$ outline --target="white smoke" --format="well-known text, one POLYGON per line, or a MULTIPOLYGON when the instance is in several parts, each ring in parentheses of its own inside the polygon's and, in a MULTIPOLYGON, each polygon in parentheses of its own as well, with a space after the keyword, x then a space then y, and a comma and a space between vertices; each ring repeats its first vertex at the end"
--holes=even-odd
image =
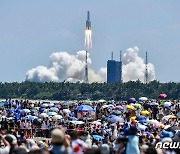
MULTIPOLYGON (((124 53, 123 62, 122 73, 123 81, 125 82, 129 81, 133 81, 140 80, 142 82, 146 81, 145 80, 145 72, 146 66, 143 59, 140 57, 138 55, 139 48, 135 46, 134 48, 128 48, 125 54, 124 53)), ((151 81, 155 79, 155 74, 154 65, 150 63, 147 64, 148 74, 148 81, 151 81)))
MULTIPOLYGON (((49 67, 39 66, 30 70, 26 73, 26 80, 36 82, 47 82, 51 81, 60 82, 64 81, 73 82, 78 82, 76 81, 82 82, 84 81, 85 65, 85 57, 86 51, 79 51, 75 54, 77 55, 70 55, 69 53, 65 52, 57 52, 50 55, 50 65, 49 67)), ((96 73, 93 69, 89 68, 89 80, 90 83, 95 82, 105 82, 106 80, 106 76, 104 72, 105 71, 102 67, 98 73, 96 73)), ((90 67, 91 63, 91 59, 89 57, 89 52, 87 56, 88 57, 87 61, 88 63, 88 67, 90 67)))
MULTIPOLYGON (((77 55, 72 55, 66 52, 57 52, 50 55, 50 63, 49 67, 41 66, 39 66, 30 70, 26 73, 26 80, 36 82, 47 82, 51 81, 60 82, 64 81, 73 82, 84 82, 85 66, 85 56, 86 52, 84 51, 79 51, 75 54, 77 55)), ((129 48, 123 56, 123 60, 122 73, 123 82, 141 80, 139 81, 144 82, 145 70, 146 65, 145 64, 143 59, 138 55, 139 50, 138 46, 133 48, 129 48)), ((87 59, 88 65, 88 73, 89 81, 90 83, 95 82, 106 82, 107 73, 107 69, 106 67, 102 67, 97 73, 90 67, 91 63, 91 58, 90 60, 89 52, 87 56, 89 58, 87 59)), ((154 65, 150 63, 149 62, 147 66, 148 70, 148 81, 151 81, 155 79, 155 76, 154 65)))

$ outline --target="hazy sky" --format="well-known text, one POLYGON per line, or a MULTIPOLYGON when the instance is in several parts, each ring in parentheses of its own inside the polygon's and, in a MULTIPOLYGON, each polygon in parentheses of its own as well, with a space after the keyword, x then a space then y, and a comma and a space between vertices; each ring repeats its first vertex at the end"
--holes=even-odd
POLYGON ((148 51, 149 61, 155 65, 156 79, 162 82, 167 82, 171 81, 180 82, 180 1, 178 0, 120 0, 100 0, 96 1, 90 0, 14 0, 0 0, 0 73, 0 81, 5 82, 5 81, 9 82, 16 81, 20 82, 25 80, 25 75, 28 70, 34 67, 41 65, 48 66, 49 62, 49 57, 53 52, 64 51, 74 54, 78 51, 84 49, 84 33, 87 9, 91 11, 91 18, 93 43, 93 47, 91 52, 92 66, 95 70, 99 70, 100 67, 106 66, 106 61, 110 58, 112 50, 114 53, 114 57, 119 60, 119 52, 121 49, 124 53, 127 48, 138 46, 140 50, 138 54, 142 57, 145 57, 145 52, 148 51))

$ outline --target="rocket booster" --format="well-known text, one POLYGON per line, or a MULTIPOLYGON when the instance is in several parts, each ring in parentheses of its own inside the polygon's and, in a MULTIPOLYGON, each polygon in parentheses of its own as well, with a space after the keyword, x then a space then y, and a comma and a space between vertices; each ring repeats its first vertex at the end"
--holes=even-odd
POLYGON ((91 30, 91 25, 90 16, 90 12, 88 10, 87 15, 86 26, 86 30, 91 30))

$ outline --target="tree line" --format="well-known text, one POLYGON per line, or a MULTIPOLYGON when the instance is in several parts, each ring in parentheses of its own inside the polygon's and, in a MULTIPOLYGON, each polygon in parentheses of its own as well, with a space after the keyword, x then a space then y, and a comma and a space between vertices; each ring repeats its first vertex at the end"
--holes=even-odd
POLYGON ((6 99, 7 98, 12 98, 33 99, 39 99, 62 100, 72 100, 89 99, 96 100, 103 99, 108 100, 112 98, 116 100, 126 100, 131 97, 137 98, 144 96, 150 98, 157 98, 159 94, 164 93, 168 95, 167 99, 180 99, 180 83, 171 82, 167 83, 161 83, 155 80, 147 84, 143 84, 141 81, 131 81, 124 83, 116 83, 112 84, 104 83, 93 83, 89 84, 85 83, 68 83, 63 82, 59 83, 55 82, 51 82, 39 83, 26 81, 20 83, 16 82, 8 83, 0 83, 0 98, 6 99))

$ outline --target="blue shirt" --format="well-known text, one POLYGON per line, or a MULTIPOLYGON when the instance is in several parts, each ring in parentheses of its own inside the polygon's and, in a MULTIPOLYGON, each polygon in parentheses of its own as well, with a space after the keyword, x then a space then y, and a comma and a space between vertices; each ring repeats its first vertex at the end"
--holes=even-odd
POLYGON ((140 154, 139 145, 138 147, 139 142, 139 138, 137 136, 133 135, 129 135, 128 137, 128 141, 126 149, 126 153, 129 154, 140 154))

